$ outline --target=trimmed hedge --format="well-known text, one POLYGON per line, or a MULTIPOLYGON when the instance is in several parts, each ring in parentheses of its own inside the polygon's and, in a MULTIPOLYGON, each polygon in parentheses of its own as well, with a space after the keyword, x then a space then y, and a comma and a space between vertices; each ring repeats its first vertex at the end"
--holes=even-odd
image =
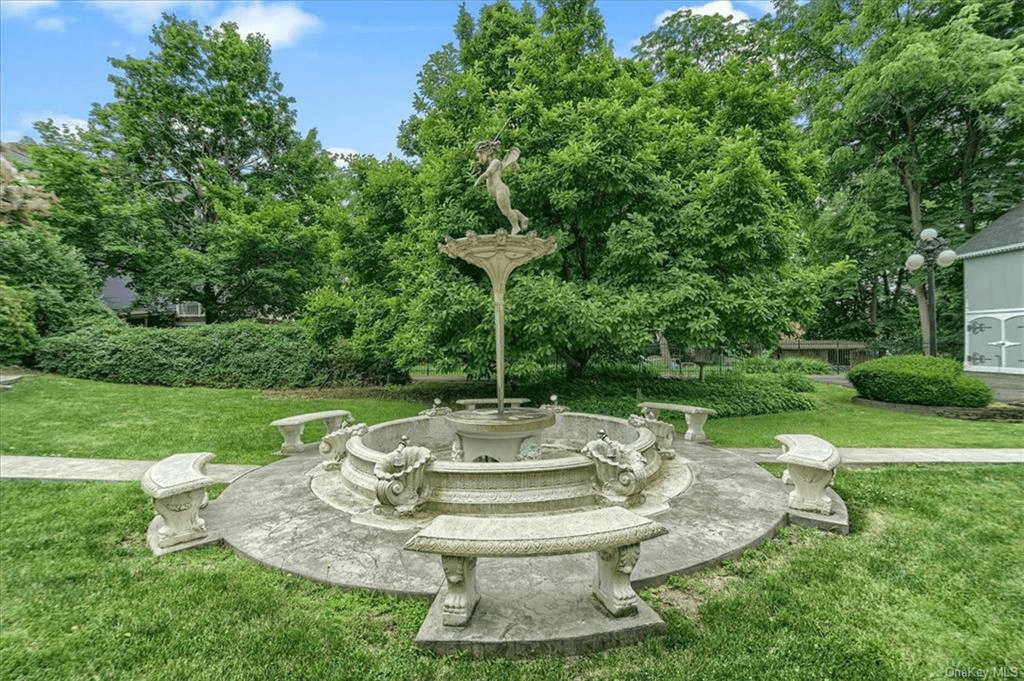
MULTIPOLYGON (((551 394, 558 394, 559 402, 579 412, 605 414, 622 418, 638 413, 638 401, 660 401, 706 407, 716 410, 716 417, 725 417, 809 410, 816 408, 814 399, 802 392, 805 387, 813 390, 813 382, 801 376, 723 374, 709 377, 703 382, 693 379, 657 377, 631 368, 627 371, 595 371, 587 378, 567 382, 561 372, 549 372, 545 375, 529 379, 511 378, 506 387, 506 396, 530 398, 529 406, 538 406, 548 403, 551 394)), ((352 391, 346 390, 346 395, 384 399, 410 399, 429 404, 436 398, 453 408, 456 400, 464 398, 495 398, 495 385, 493 381, 438 382, 426 381, 403 386, 359 388, 352 391)), ((679 423, 683 423, 683 415, 676 415, 679 423)), ((662 414, 671 420, 674 415, 662 414)))
POLYGON ((579 412, 598 413, 621 417, 638 413, 637 403, 643 401, 665 402, 698 406, 713 409, 716 417, 743 416, 815 409, 816 405, 812 398, 801 392, 804 388, 814 389, 807 378, 808 385, 792 385, 776 376, 729 374, 709 376, 705 381, 678 378, 640 377, 633 379, 600 376, 571 382, 557 381, 535 383, 512 388, 521 396, 528 397, 537 405, 546 403, 550 394, 558 394, 560 402, 579 412))
POLYGON ((885 357, 860 364, 849 371, 847 377, 862 397, 883 402, 932 406, 984 407, 994 399, 991 387, 980 379, 964 375, 960 364, 951 359, 921 355, 903 355, 885 357))
POLYGON ((742 373, 755 374, 771 373, 790 374, 835 374, 834 368, 825 361, 809 358, 793 358, 773 359, 763 355, 761 356, 745 358, 732 363, 730 367, 742 373))
POLYGON ((87 327, 70 334, 47 338, 41 342, 37 357, 39 368, 72 377, 113 382, 175 386, 239 387, 258 388, 322 386, 346 382, 408 382, 407 375, 382 362, 353 356, 343 344, 330 353, 310 342, 298 324, 288 322, 274 325, 263 325, 250 321, 232 323, 182 328, 154 329, 121 325, 102 325, 87 327))

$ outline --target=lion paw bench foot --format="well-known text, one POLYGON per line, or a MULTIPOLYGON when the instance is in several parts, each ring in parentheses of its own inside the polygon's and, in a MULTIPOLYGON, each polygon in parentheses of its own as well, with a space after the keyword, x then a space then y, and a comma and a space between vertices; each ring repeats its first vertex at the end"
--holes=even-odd
POLYGON ((158 524, 155 541, 156 549, 165 549, 180 544, 205 538, 207 534, 204 521, 198 515, 199 509, 207 504, 207 488, 216 482, 204 472, 205 464, 215 456, 211 453, 185 453, 173 455, 158 462, 147 470, 141 480, 141 487, 153 500, 158 517, 163 522, 158 524))
POLYGON ((341 428, 343 423, 352 419, 351 412, 344 410, 331 410, 287 417, 275 420, 270 425, 276 427, 282 435, 283 443, 280 449, 281 454, 286 455, 302 453, 308 450, 314 450, 319 447, 319 443, 311 443, 307 444, 302 441, 302 436, 305 424, 314 421, 322 421, 328 434, 341 428))
POLYGON ((480 597, 476 577, 476 564, 479 557, 523 557, 557 555, 594 551, 597 555, 597 574, 592 586, 593 595, 615 618, 637 613, 638 598, 630 583, 630 575, 639 557, 640 542, 664 534, 668 531, 658 523, 619 507, 607 508, 559 515, 510 517, 439 516, 405 544, 405 549, 440 555, 448 586, 448 590, 442 613, 442 624, 449 626, 467 626, 480 597))

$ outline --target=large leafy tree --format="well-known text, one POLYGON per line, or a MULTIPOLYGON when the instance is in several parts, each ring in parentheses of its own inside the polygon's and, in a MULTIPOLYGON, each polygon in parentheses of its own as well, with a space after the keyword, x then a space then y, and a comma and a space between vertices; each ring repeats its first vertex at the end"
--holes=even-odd
MULTIPOLYGON (((804 107, 817 141, 829 155, 829 181, 825 189, 824 230, 837 233, 833 241, 856 261, 861 289, 871 294, 858 296, 877 311, 879 300, 898 301, 909 287, 917 299, 923 345, 927 349, 932 332, 926 312, 926 292, 920 276, 908 277, 901 265, 923 227, 933 224, 956 243, 1024 197, 1024 178, 1019 161, 1024 151, 1024 62, 1022 52, 1024 5, 1008 0, 981 3, 962 0, 827 0, 812 0, 808 3, 782 2, 779 7, 779 65, 805 92, 804 107)), ((939 289, 955 290, 958 277, 948 276, 939 289)), ((958 336, 954 315, 950 315, 949 335, 958 336)), ((957 311, 961 305, 952 299, 947 306, 957 311)))
POLYGON ((69 332, 86 321, 113 320, 113 315, 99 302, 99 283, 91 273, 77 250, 63 242, 40 221, 50 215, 57 197, 38 186, 34 173, 18 169, 4 157, 0 155, 0 262, 4 263, 0 276, 0 364, 29 363, 39 337, 69 332))
POLYGON ((575 377, 597 358, 636 357, 657 330, 679 345, 713 346, 768 342, 813 307, 813 287, 793 260, 797 238, 795 207, 809 200, 815 161, 799 150, 790 93, 769 88, 765 72, 731 62, 712 73, 685 67, 659 80, 648 64, 615 58, 594 2, 579 0, 540 2, 540 14, 527 2, 517 9, 503 0, 483 8, 476 19, 463 9, 456 25, 456 40, 432 55, 420 75, 415 114, 399 131, 403 150, 420 158, 415 174, 417 204, 405 202, 401 234, 380 233, 385 248, 407 255, 405 270, 391 270, 395 280, 404 282, 406 321, 396 335, 405 346, 468 362, 478 374, 489 371, 493 334, 488 281, 481 271, 463 263, 443 261, 434 245, 445 237, 507 226, 486 193, 474 186, 472 150, 476 141, 499 137, 506 148, 521 148, 520 170, 507 176, 515 206, 530 217, 530 229, 557 239, 558 252, 518 270, 510 280, 507 307, 509 358, 515 371, 558 356, 575 377))
POLYGON ((167 14, 151 35, 154 50, 145 58, 112 59, 114 100, 92 110, 88 130, 74 135, 45 124, 39 127, 44 139, 35 156, 47 186, 65 200, 65 209, 51 220, 69 242, 90 253, 101 272, 127 274, 144 300, 197 300, 205 306, 209 322, 256 314, 289 314, 300 305, 303 293, 323 281, 335 229, 345 218, 338 200, 338 175, 329 155, 321 149, 314 132, 303 138, 296 132, 293 100, 283 94, 279 77, 272 71, 270 46, 262 36, 240 36, 232 23, 210 30, 167 14))

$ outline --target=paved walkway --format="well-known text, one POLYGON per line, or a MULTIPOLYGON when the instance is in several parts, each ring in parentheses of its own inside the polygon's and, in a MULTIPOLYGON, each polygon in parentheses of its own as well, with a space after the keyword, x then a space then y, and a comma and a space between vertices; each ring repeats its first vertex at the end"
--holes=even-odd
MULTIPOLYGON (((841 458, 841 466, 848 467, 880 466, 900 464, 973 463, 997 464, 1010 463, 1024 463, 1024 448, 1002 449, 908 449, 886 448, 837 448, 841 458)), ((733 448, 730 451, 745 457, 757 463, 773 463, 781 453, 781 449, 733 448)))
MULTIPOLYGON (((0 455, 0 479, 26 479, 124 481, 140 480, 143 474, 154 462, 150 461, 68 458, 55 456, 32 456, 0 455)), ((960 463, 995 464, 1024 463, 1024 447, 1013 449, 903 449, 881 448, 838 448, 844 467, 858 467, 903 464, 953 464, 960 463)), ((231 482, 259 466, 249 465, 208 464, 205 469, 209 476, 221 482, 231 482)), ((755 448, 733 448, 729 450, 757 463, 775 462, 782 449, 755 448)))
MULTIPOLYGON (((0 455, 0 478, 5 479, 15 478, 26 479, 61 480, 124 481, 140 480, 147 469, 156 462, 150 461, 71 458, 54 456, 22 456, 0 455)), ((206 464, 205 471, 208 476, 220 482, 230 483, 242 475, 258 468, 252 465, 206 464)))

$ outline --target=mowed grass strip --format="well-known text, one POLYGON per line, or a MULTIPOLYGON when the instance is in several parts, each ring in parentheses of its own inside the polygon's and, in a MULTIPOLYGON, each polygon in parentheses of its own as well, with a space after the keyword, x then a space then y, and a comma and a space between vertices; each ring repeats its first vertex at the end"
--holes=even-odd
MULTIPOLYGON (((0 454, 47 455, 92 458, 157 460, 178 452, 210 451, 215 454, 214 464, 267 464, 280 458, 276 453, 281 444, 281 435, 269 422, 285 416, 336 409, 350 410, 357 421, 371 424, 414 415, 424 407, 417 402, 400 400, 275 398, 256 390, 164 387, 117 384, 74 379, 51 375, 24 377, 16 389, 1 394, 2 427, 0 431, 0 454)), ((322 423, 316 421, 305 426, 304 441, 314 442, 325 434, 322 423)))
POLYGON ((718 447, 780 447, 774 436, 781 433, 806 433, 816 435, 839 447, 924 448, 1024 448, 1024 424, 987 421, 972 421, 911 414, 853 404, 856 390, 837 386, 816 384, 814 396, 818 404, 817 410, 709 420, 704 430, 718 447))
POLYGON ((137 484, 0 481, 4 510, 0 517, 0 679, 94 678, 113 679, 396 679, 554 679, 873 679, 949 677, 949 670, 1020 668, 1024 655, 1024 573, 1017 568, 1024 551, 1024 475, 1018 465, 903 467, 839 472, 835 485, 850 507, 853 534, 843 537, 790 528, 762 547, 716 569, 680 577, 643 594, 667 621, 668 633, 633 646, 584 657, 529 660, 473 660, 460 656, 439 659, 414 647, 413 641, 429 603, 325 586, 256 565, 216 545, 154 559, 144 545, 144 533, 153 511, 137 484))

